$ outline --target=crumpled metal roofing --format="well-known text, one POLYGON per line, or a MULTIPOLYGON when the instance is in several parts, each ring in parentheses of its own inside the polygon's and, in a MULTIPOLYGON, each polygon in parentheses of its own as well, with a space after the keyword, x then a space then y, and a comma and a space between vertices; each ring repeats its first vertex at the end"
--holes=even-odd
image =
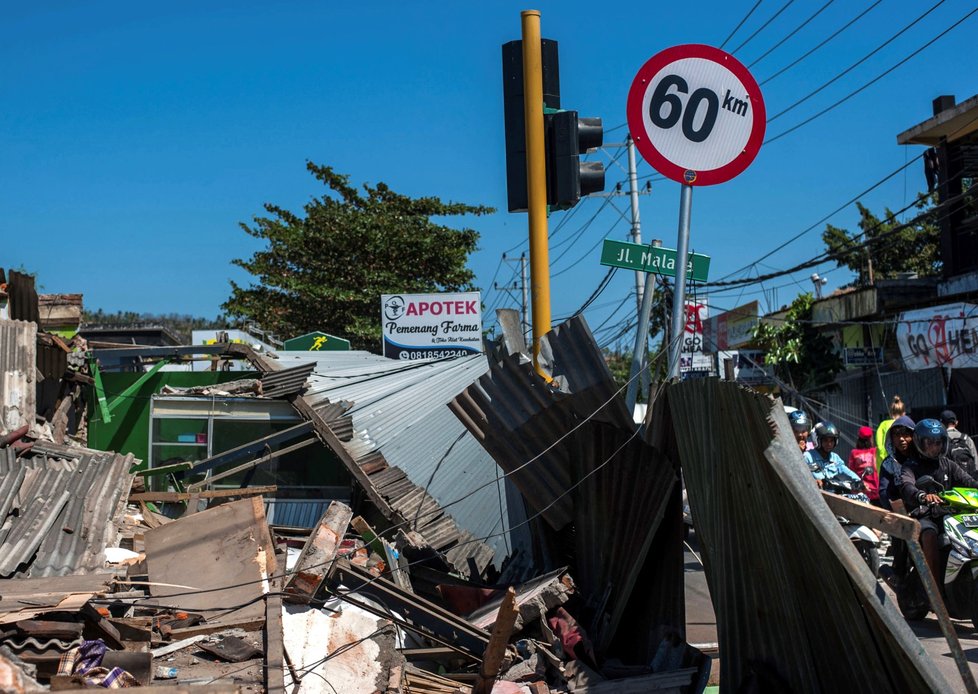
POLYGON ((819 492, 797 446, 780 402, 730 382, 710 378, 689 380, 667 387, 663 396, 669 412, 716 615, 725 686, 731 692, 765 681, 770 691, 821 692, 952 692, 891 600, 865 565, 819 492))
POLYGON ((367 473, 378 491, 409 522, 417 521, 417 530, 435 547, 444 551, 455 566, 463 569, 472 558, 481 570, 493 559, 497 564, 517 545, 527 547, 526 527, 514 540, 509 528, 526 518, 517 494, 505 482, 497 481, 498 469, 492 459, 448 410, 447 402, 489 369, 484 354, 450 360, 398 361, 361 351, 333 351, 329 352, 277 352, 280 365, 287 368, 304 362, 316 364, 303 397, 317 412, 347 402, 344 415, 352 421, 352 436, 342 444, 367 473), (457 501, 443 511, 439 507, 457 501))
POLYGON ((0 521, 0 576, 52 576, 94 572, 104 567, 104 548, 114 544, 117 533, 114 521, 123 513, 133 477, 127 471, 137 462, 133 456, 51 444, 45 453, 45 442, 37 441, 29 455, 18 458, 11 447, 0 451, 0 510, 5 512, 0 521), (7 479, 20 481, 19 485, 5 483, 7 479))
POLYGON ((35 323, 17 320, 0 320, 0 434, 15 430, 26 424, 33 425, 36 415, 36 358, 37 327, 35 323))
POLYGON ((625 615, 649 628, 665 625, 681 631, 683 623, 681 570, 669 571, 668 557, 681 567, 677 470, 653 447, 640 437, 622 397, 583 318, 578 316, 545 336, 552 357, 554 384, 546 384, 521 354, 508 355, 453 400, 451 407, 519 489, 530 510, 547 522, 538 524, 538 536, 550 535, 550 554, 559 546, 564 552, 541 568, 551 568, 554 561, 567 564, 588 608, 587 630, 599 652, 608 649, 625 615), (647 556, 653 556, 663 578, 646 577, 640 593, 648 594, 650 583, 656 581, 656 604, 632 605, 630 600, 647 556), (669 522, 663 522, 668 508, 671 512, 669 522))

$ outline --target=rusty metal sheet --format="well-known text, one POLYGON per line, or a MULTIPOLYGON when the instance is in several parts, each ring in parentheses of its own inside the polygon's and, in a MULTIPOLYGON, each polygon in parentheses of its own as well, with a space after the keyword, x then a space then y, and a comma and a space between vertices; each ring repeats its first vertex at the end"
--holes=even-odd
POLYGON ((715 610, 725 687, 733 691, 762 676, 783 691, 828 692, 865 691, 924 692, 951 691, 896 608, 861 559, 820 494, 795 443, 780 402, 733 383, 710 378, 690 380, 666 388, 665 396, 715 610))

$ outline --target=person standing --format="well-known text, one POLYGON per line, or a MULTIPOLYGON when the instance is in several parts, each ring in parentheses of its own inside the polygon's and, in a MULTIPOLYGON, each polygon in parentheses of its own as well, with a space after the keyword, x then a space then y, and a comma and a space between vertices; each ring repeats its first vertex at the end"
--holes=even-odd
POLYGON ((948 455, 972 477, 978 477, 978 453, 971 437, 957 429, 958 421, 956 414, 951 410, 944 410, 940 415, 940 421, 946 428, 949 444, 948 455))
POLYGON ((877 451, 873 443, 874 432, 870 426, 862 426, 858 431, 856 446, 850 453, 847 462, 848 467, 862 479, 867 497, 873 505, 880 506, 879 479, 876 464, 877 451))
POLYGON ((878 471, 887 455, 886 449, 887 433, 890 427, 897 418, 905 415, 906 407, 900 396, 895 395, 892 400, 889 406, 889 412, 890 418, 881 422, 876 431, 875 436, 875 442, 877 450, 876 459, 876 466, 878 471))

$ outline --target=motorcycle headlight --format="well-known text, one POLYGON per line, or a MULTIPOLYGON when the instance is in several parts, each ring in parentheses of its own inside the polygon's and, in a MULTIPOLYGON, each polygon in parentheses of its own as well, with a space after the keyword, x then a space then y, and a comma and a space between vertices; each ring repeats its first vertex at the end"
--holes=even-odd
POLYGON ((978 556, 978 540, 970 538, 965 538, 968 548, 973 556, 978 556))

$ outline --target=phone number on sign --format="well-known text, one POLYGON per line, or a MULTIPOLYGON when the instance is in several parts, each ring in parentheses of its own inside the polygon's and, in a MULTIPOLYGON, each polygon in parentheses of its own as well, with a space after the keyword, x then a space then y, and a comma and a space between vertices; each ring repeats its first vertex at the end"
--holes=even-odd
POLYGON ((427 351, 407 352, 402 352, 398 355, 400 360, 411 360, 419 359, 442 358, 467 356, 473 353, 466 350, 425 350, 427 351))

